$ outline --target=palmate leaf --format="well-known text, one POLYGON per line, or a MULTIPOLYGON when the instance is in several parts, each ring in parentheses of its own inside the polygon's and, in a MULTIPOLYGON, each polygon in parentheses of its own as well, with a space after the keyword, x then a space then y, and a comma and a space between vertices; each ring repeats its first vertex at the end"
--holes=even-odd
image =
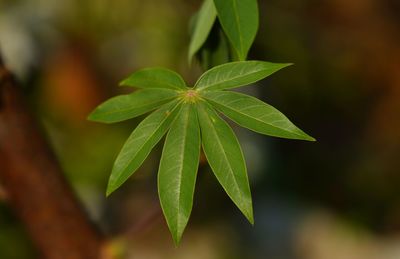
POLYGON ((130 94, 117 96, 110 99, 101 104, 89 115, 88 120, 106 123, 113 123, 133 118, 148 112, 171 100, 179 94, 175 91, 166 89, 142 89, 130 94))
POLYGON ((202 146, 210 166, 216 177, 228 195, 251 223, 254 224, 251 194, 247 174, 246 166, 240 146, 236 137, 229 125, 217 115, 215 111, 205 102, 199 102, 197 105, 202 138, 202 146))
POLYGON ((195 86, 196 89, 204 91, 212 91, 238 87, 249 84, 254 83, 292 64, 283 64, 260 61, 240 61, 238 62, 232 62, 217 66, 205 72, 199 79, 196 83, 195 86))
POLYGON ((258 28, 258 7, 257 0, 214 0, 215 6, 217 10, 219 20, 225 32, 236 51, 240 61, 242 61, 246 59, 249 50, 255 38, 258 28))
POLYGON ((158 178, 158 191, 162 209, 171 233, 176 244, 178 244, 189 219, 191 213, 197 172, 199 163, 200 145, 200 131, 198 123, 196 108, 194 104, 187 103, 183 105, 180 113, 171 126, 166 138, 159 167, 158 178))
POLYGON ((173 71, 168 69, 155 67, 156 68, 147 68, 139 70, 131 75, 120 83, 121 86, 128 86, 142 88, 164 88, 176 90, 188 90, 185 82, 180 75, 173 71))
POLYGON ((277 137, 314 141, 316 140, 311 137, 298 128, 292 123, 289 120, 286 116, 273 107, 253 97, 241 93, 226 91, 211 91, 203 94, 204 97, 214 106, 225 115, 240 125, 256 132, 277 137))
POLYGON ((168 131, 163 150, 158 173, 158 187, 161 206, 175 243, 179 242, 191 214, 201 143, 208 162, 216 177, 228 195, 249 221, 253 224, 253 213, 251 195, 245 162, 238 140, 229 125, 217 115, 216 109, 240 125, 254 131, 264 134, 278 137, 313 141, 314 139, 299 129, 275 108, 253 97, 238 93, 224 90, 250 84, 262 79, 289 65, 257 61, 240 61, 218 66, 205 72, 197 82, 194 88, 188 88, 182 78, 173 71, 157 68, 140 70, 125 80, 122 84, 144 88, 132 94, 113 98, 99 106, 89 117, 93 120, 109 123, 134 117, 160 107, 140 123, 130 136, 124 145, 114 164, 107 189, 107 196, 119 187, 138 169, 153 148, 168 131))
POLYGON ((136 128, 125 143, 114 164, 109 180, 107 188, 107 195, 111 194, 111 193, 123 184, 140 166, 153 148, 165 134, 178 113, 182 104, 179 100, 175 100, 164 105, 144 119, 136 128))
POLYGON ((190 63, 194 55, 201 47, 205 43, 210 32, 216 19, 217 13, 214 5, 213 0, 205 0, 198 13, 194 28, 193 34, 190 41, 188 57, 190 63))

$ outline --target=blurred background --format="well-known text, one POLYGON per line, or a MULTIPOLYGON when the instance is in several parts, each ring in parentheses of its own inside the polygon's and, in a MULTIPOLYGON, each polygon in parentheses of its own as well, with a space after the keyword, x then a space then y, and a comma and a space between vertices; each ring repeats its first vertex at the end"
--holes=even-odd
MULTIPOLYGON (((188 25, 190 17, 200 6, 201 0, 128 0, 110 1, 88 0, 0 0, 0 49, 7 65, 22 84, 30 106, 43 127, 68 179, 92 219, 112 240, 110 249, 123 258, 186 258, 217 259, 221 258, 282 259, 400 259, 400 2, 396 0, 260 0, 260 28, 249 58, 277 62, 292 62, 296 64, 253 86, 247 87, 245 91, 273 105, 285 114, 298 126, 318 140, 314 143, 271 138, 232 126, 238 135, 246 157, 254 202, 255 226, 249 225, 223 191, 207 166, 202 166, 199 173, 192 216, 179 248, 175 248, 160 210, 156 185, 156 174, 162 145, 158 146, 135 175, 110 198, 105 198, 105 187, 114 161, 125 139, 142 118, 112 125, 103 125, 86 121, 86 116, 97 105, 107 98, 133 90, 116 87, 120 80, 137 69, 150 66, 163 66, 180 72, 192 84, 202 71, 197 64, 187 66, 187 53, 189 41, 188 25)), ((22 225, 7 204, 0 180, 0 258, 36 258, 37 254, 22 225)))

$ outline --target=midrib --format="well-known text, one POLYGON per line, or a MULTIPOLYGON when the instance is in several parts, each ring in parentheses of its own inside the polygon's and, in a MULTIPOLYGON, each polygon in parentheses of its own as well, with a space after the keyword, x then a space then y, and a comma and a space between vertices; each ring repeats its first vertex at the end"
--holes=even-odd
POLYGON ((184 130, 183 139, 181 147, 183 147, 183 152, 181 152, 180 160, 181 164, 180 169, 178 185, 179 192, 178 199, 178 209, 177 214, 178 212, 177 221, 177 226, 178 226, 181 219, 180 211, 181 195, 182 195, 181 186, 182 180, 181 182, 183 171, 183 162, 185 157, 185 153, 186 153, 184 149, 185 149, 187 137, 187 132, 188 128, 187 126, 189 119, 189 111, 190 113, 189 109, 186 113, 187 113, 187 115, 185 119, 185 123, 183 125, 184 130))
MULTIPOLYGON (((220 148, 223 152, 222 152, 226 162, 227 162, 229 169, 233 177, 234 182, 237 189, 241 195, 242 196, 244 195, 239 187, 239 186, 235 177, 235 175, 233 172, 232 166, 230 165, 229 160, 221 142, 217 132, 211 120, 208 120, 213 130, 213 132, 217 140, 217 142, 220 148)), ((207 113, 207 118, 210 118, 207 113)))
MULTIPOLYGON (((131 162, 135 159, 137 155, 149 141, 154 135, 161 127, 169 117, 170 115, 164 118, 161 123, 159 123, 158 127, 154 130, 152 135, 142 144, 138 150, 140 150, 132 157, 134 158, 130 159, 128 163, 126 163, 125 167, 121 170, 119 176, 123 175, 123 174, 125 171, 129 166, 131 162)), ((171 114, 175 111, 175 109, 179 106, 181 102, 178 102, 171 110, 171 114)))
POLYGON ((244 116, 245 117, 267 125, 275 129, 280 130, 281 130, 290 134, 292 134, 301 137, 302 135, 289 131, 285 129, 283 129, 268 123, 261 120, 257 118, 253 117, 250 116, 244 113, 240 112, 240 111, 227 106, 221 103, 214 101, 212 101, 218 105, 220 105, 229 110, 233 112, 235 112, 244 116))

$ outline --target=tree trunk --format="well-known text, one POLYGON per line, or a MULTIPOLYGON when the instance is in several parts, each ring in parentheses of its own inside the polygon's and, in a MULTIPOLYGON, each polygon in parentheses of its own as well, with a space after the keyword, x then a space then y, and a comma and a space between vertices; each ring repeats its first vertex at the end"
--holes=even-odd
POLYGON ((58 259, 85 259, 100 258, 100 254, 103 238, 97 231, 87 217, 64 177, 59 165, 54 155, 29 111, 19 88, 15 80, 5 67, 0 56, 0 179, 8 198, 10 205, 26 227, 28 233, 38 249, 41 258, 58 259))

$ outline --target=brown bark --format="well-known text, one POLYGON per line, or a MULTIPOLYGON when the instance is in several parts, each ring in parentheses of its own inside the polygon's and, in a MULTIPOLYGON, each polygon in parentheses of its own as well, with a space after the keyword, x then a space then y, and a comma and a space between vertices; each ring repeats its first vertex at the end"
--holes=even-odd
POLYGON ((13 77, 2 64, 0 56, 0 179, 8 198, 10 205, 26 227, 28 233, 37 247, 41 257, 53 259, 83 259, 100 258, 100 253, 102 242, 102 237, 90 222, 64 178, 59 165, 54 155, 25 104, 20 90, 13 77))

